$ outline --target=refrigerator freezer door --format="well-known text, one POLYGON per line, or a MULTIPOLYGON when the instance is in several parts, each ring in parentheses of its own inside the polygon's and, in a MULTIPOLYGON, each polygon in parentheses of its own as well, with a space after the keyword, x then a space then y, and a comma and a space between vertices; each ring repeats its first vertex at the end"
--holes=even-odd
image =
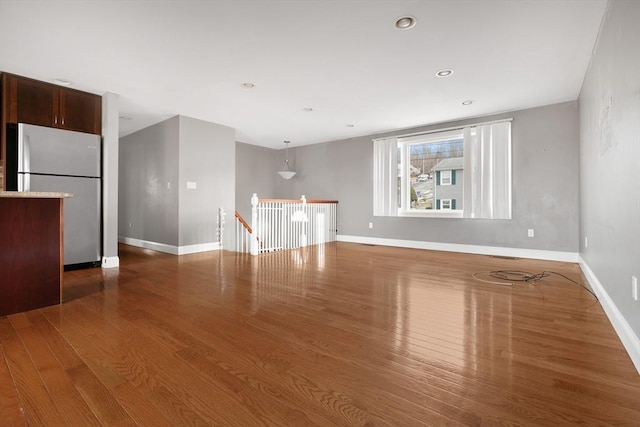
POLYGON ((101 147, 101 136, 89 134, 26 124, 18 124, 18 173, 30 173, 92 177, 100 177, 101 147))
POLYGON ((96 178, 83 178, 59 176, 48 176, 30 175, 30 191, 44 191, 73 193, 73 197, 65 199, 63 203, 64 245, 64 265, 96 262, 100 262, 101 253, 100 204, 100 180, 96 178))

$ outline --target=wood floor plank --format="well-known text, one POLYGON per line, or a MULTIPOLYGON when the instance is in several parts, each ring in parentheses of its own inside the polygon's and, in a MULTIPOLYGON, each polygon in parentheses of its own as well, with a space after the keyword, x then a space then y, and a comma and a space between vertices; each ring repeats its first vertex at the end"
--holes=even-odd
POLYGON ((120 404, 127 412, 137 425, 151 425, 159 427, 169 427, 176 424, 170 422, 157 407, 152 404, 145 395, 138 390, 131 384, 127 382, 119 385, 111 389, 112 394, 120 404))
MULTIPOLYGON (((217 384, 209 382, 204 378, 196 374, 193 369, 171 354, 164 351, 145 351, 149 348, 154 348, 154 344, 143 335, 136 335, 134 340, 112 324, 108 325, 103 322, 100 332, 96 332, 93 337, 95 342, 105 342, 113 340, 126 349, 119 368, 122 374, 135 383, 139 381, 152 384, 160 384, 162 389, 168 390, 177 396, 182 404, 189 402, 191 409, 209 424, 217 419, 231 425, 232 421, 229 415, 241 419, 246 416, 246 424, 255 424, 258 420, 254 417, 230 394, 224 392, 217 384), (171 375, 166 374, 167 366, 171 367, 171 375)), ((79 301, 75 309, 89 323, 94 314, 79 301)))
MULTIPOLYGON (((237 336, 236 334, 240 332, 234 330, 235 325, 231 324, 225 324, 222 329, 229 332, 233 336, 237 336)), ((456 412, 461 412, 451 407, 444 407, 444 406, 440 408, 440 412, 450 414, 456 412)), ((246 342, 250 342, 255 343, 259 339, 258 335, 250 337, 246 337, 239 341, 246 342)), ((293 341, 289 343, 289 344, 292 349, 294 349, 308 343, 302 343, 293 341)), ((215 323, 219 323, 223 321, 223 319, 216 319, 215 314, 211 314, 207 316, 213 320, 215 318, 215 323)), ((462 417, 462 421, 466 424, 472 423, 471 419, 462 417)), ((248 324, 243 321, 242 328, 243 331, 247 331, 248 324)), ((243 349, 243 352, 255 352, 255 350, 248 349, 243 349)), ((288 358, 292 357, 291 353, 295 350, 289 350, 288 358)), ((393 396, 388 396, 387 400, 393 401, 393 396)), ((292 320, 292 316, 287 316, 287 320, 292 320)), ((408 408, 406 402, 404 408, 405 412, 408 408)), ((332 366, 336 366, 335 361, 332 361, 332 366)), ((228 341, 234 341, 230 336, 228 341)), ((283 328, 277 330, 279 331, 286 330, 283 328)), ((299 364, 301 359, 296 359, 299 364)), ((267 355, 263 355, 263 359, 267 357, 267 355)), ((431 418, 436 417, 432 413, 431 418)), ((276 338, 274 333, 273 339, 276 338)), ((284 327, 287 325, 279 325, 284 327)), ((423 405, 426 402, 422 401, 423 405)), ((268 332, 263 330, 262 332, 268 332)), ((436 401, 432 402, 435 404, 436 401)), ((299 330, 300 328, 295 329, 299 330)), ((335 353, 339 354, 340 352, 335 353)), ((384 391, 381 393, 384 394, 384 391)), ((495 408, 492 410, 495 411, 495 408)))
POLYGON ((25 313, 32 325, 39 331, 41 336, 45 341, 56 359, 65 370, 73 368, 84 364, 83 360, 64 338, 55 328, 43 314, 43 312, 56 310, 53 307, 41 310, 35 310, 25 313))
MULTIPOLYGON (((369 349, 373 343, 363 343, 362 348, 366 350, 357 354, 348 351, 349 339, 343 340, 340 334, 334 332, 323 338, 319 338, 316 333, 306 329, 301 335, 291 337, 290 345, 294 348, 302 348, 306 346, 311 346, 333 358, 331 364, 335 372, 343 372, 348 371, 360 378, 365 377, 371 377, 371 372, 388 360, 385 354, 381 353, 377 361, 374 355, 377 351, 369 349), (336 340, 340 341, 343 345, 332 350, 336 340), (341 371, 340 367, 343 362, 349 363, 352 361, 356 362, 346 365, 341 371), (370 372, 364 371, 363 367, 369 368, 370 372), (305 337, 312 337, 308 341, 305 337)), ((438 408, 439 412, 450 415, 456 412, 456 417, 465 424, 475 424, 473 416, 458 409, 464 407, 465 403, 459 399, 450 399, 442 389, 432 396, 426 395, 415 389, 410 390, 399 387, 394 388, 392 384, 392 377, 379 376, 374 382, 386 385, 377 393, 387 401, 392 402, 398 397, 403 396, 406 402, 402 406, 405 411, 409 411, 413 399, 432 408, 438 408), (394 391, 392 395, 385 395, 390 390, 394 391)), ((485 413, 495 413, 500 408, 493 407, 484 409, 485 413)), ((273 330, 283 330, 286 325, 282 324, 273 330)), ((313 369, 313 364, 309 363, 304 369, 313 369)), ((475 403, 475 410, 482 412, 479 405, 475 403)), ((460 396, 460 391, 456 389, 455 394, 460 396)), ((299 365, 304 356, 300 354, 299 365)), ((319 377, 325 372, 318 372, 319 377)), ((287 316, 288 320, 292 316, 287 316)))
MULTIPOLYGON (((23 413, 22 407, 14 381, 8 368, 3 347, 0 340, 0 426, 17 426, 26 425, 26 420, 23 413)), ((0 321, 7 319, 0 319, 0 321)))
POLYGON ((86 365, 81 365, 67 371, 73 382, 76 388, 82 396, 84 400, 88 402, 93 410, 96 417, 104 424, 109 425, 120 424, 130 419, 129 415, 120 405, 111 393, 86 365))
MULTIPOLYGON (((114 390, 124 388, 123 384, 130 384, 142 393, 155 407, 162 415, 175 425, 206 425, 205 421, 195 413, 162 384, 157 384, 148 373, 148 368, 137 359, 136 353, 131 351, 126 343, 117 343, 110 338, 105 338, 99 331, 100 327, 94 331, 94 327, 78 312, 77 301, 69 303, 69 310, 65 310, 64 317, 61 321, 62 332, 81 357, 83 357, 91 371, 87 373, 84 364, 70 370, 75 373, 78 369, 82 379, 87 379, 81 385, 85 394, 90 398, 94 396, 99 399, 101 394, 105 394, 102 385, 108 390, 114 390)), ((123 406, 120 402, 111 400, 108 406, 102 405, 96 409, 106 411, 107 415, 121 421, 126 418, 123 406), (115 415, 108 415, 111 408, 115 411, 115 415)))
MULTIPOLYGON (((123 316, 119 319, 109 316, 122 329, 133 334, 138 337, 147 336, 151 338, 163 347, 163 351, 172 352, 198 370, 206 373, 206 377, 212 376, 215 380, 225 390, 239 396, 239 401, 259 418, 266 418, 265 421, 274 425, 307 425, 305 414, 299 410, 282 406, 282 402, 276 399, 267 399, 263 396, 259 399, 252 399, 251 393, 244 391, 249 385, 261 392, 268 390, 268 386, 224 364, 218 365, 205 362, 205 357, 196 350, 206 348, 179 331, 173 334, 174 330, 160 319, 153 319, 143 311, 132 308, 128 313, 133 315, 123 316), (262 403, 264 408, 279 407, 279 411, 255 411, 255 407, 262 403), (248 400, 254 404, 247 404, 248 400)), ((154 344, 147 341, 150 346, 154 344)), ((89 303, 89 298, 84 301, 89 303)), ((211 384, 212 389, 216 384, 211 384)), ((210 388, 209 393, 214 392, 210 388)))
POLYGON ((41 379, 58 411, 59 416, 69 425, 96 426, 100 424, 93 414, 89 406, 75 388, 71 378, 55 357, 34 326, 18 329, 18 334, 34 365, 38 371, 41 379))
MULTIPOLYGON (((258 376, 262 373, 266 385, 272 379, 274 375, 279 375, 278 380, 274 386, 281 401, 285 395, 289 397, 292 395, 304 396, 308 401, 317 402, 317 396, 313 394, 300 393, 300 383, 290 379, 291 375, 287 371, 294 365, 278 366, 280 361, 267 354, 261 355, 260 359, 256 361, 250 361, 242 368, 250 370, 252 366, 258 366, 258 362, 260 366, 258 376), (275 363, 274 366, 265 371, 264 368, 275 363), (281 388, 282 384, 286 385, 285 389, 281 388)), ((227 337, 226 341, 216 340, 215 350, 225 349, 231 354, 237 354, 239 349, 241 353, 250 353, 255 350, 244 351, 233 346, 233 337, 227 337)), ((199 331, 204 337, 205 341, 211 341, 212 337, 208 335, 206 325, 201 328, 197 328, 198 324, 190 323, 193 327, 187 328, 192 333, 199 331)), ((328 391, 319 395, 325 396, 325 400, 321 400, 321 404, 323 405, 336 400, 331 397, 332 393, 328 391)), ((173 318, 170 323, 175 324, 183 320, 179 318, 173 318)), ((292 350, 288 350, 286 357, 290 358, 292 355, 292 350)), ((237 365, 239 356, 235 356, 234 364, 237 365)), ((251 339, 252 344, 257 346, 257 340, 251 339)), ((169 314, 161 308, 162 312, 166 317, 169 314)), ((340 423, 340 417, 339 417, 333 422, 340 423)), ((304 405, 309 408, 309 403, 308 402, 304 405)), ((145 308, 150 308, 148 303, 145 308)), ((307 410, 307 415, 309 415, 309 409, 307 410)), ((247 341, 245 339, 237 341, 247 341)), ((328 408, 324 407, 324 411, 328 408)))
MULTIPOLYGON (((268 380, 252 370, 253 363, 245 364, 241 361, 242 357, 238 356, 235 349, 226 357, 221 351, 221 347, 218 342, 213 346, 207 345, 209 337, 205 331, 203 336, 193 327, 184 329, 180 328, 181 319, 172 317, 168 312, 163 310, 160 317, 156 317, 140 309, 133 317, 133 321, 143 327, 148 334, 172 351, 208 376, 212 376, 217 381, 233 392, 242 396, 241 400, 246 404, 250 394, 247 390, 247 386, 260 393, 263 399, 268 400, 269 405, 281 408, 290 420, 284 424, 301 425, 307 425, 311 422, 317 424, 328 424, 327 420, 308 411, 300 411, 300 402, 282 393, 266 382, 268 380)), ((150 309, 149 305, 145 305, 145 309, 150 309)))
MULTIPOLYGON (((2 340, 2 346, 11 375, 24 409, 26 418, 28 424, 39 425, 44 425, 48 423, 56 425, 63 425, 64 421, 60 416, 57 409, 28 353, 19 337, 14 329, 12 334, 10 330, 8 336, 2 340)), ((14 316, 20 319, 16 324, 21 324, 23 319, 18 315, 10 315, 9 320, 14 316)))
POLYGON ((508 287, 474 280, 473 273, 515 269, 535 274, 552 270, 584 284, 580 268, 576 264, 337 243, 316 247, 252 256, 222 251, 176 256, 121 245, 119 270, 93 269, 65 272, 64 304, 0 319, 0 379, 12 384, 0 386, 0 400, 13 414, 11 424, 28 424, 113 425, 382 425, 636 425, 640 419, 640 378, 597 300, 586 290, 555 273, 533 283, 517 282, 508 287))

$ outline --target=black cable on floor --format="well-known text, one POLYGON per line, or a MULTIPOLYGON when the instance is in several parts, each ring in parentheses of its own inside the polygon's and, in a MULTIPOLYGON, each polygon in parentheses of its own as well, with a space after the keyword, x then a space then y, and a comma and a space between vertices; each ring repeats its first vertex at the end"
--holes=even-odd
POLYGON ((511 281, 514 282, 524 282, 533 283, 546 277, 548 277, 552 274, 558 275, 589 292, 597 301, 598 299, 595 293, 580 283, 560 273, 552 271, 544 271, 538 274, 515 270, 497 270, 490 272, 490 276, 498 279, 511 281))

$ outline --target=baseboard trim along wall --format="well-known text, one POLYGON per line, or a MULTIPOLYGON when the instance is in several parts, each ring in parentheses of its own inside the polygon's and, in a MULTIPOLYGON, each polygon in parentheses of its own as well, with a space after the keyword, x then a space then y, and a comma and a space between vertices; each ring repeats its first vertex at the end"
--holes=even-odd
POLYGON ((596 294, 600 303, 629 355, 639 374, 640 372, 640 338, 636 335, 627 321, 623 316, 615 304, 606 291, 604 287, 585 261, 579 256, 579 264, 589 284, 596 294))
POLYGON ((347 235, 337 235, 337 240, 344 242, 358 243, 409 248, 454 252, 488 255, 505 256, 546 260, 577 263, 579 259, 578 253, 572 252, 553 251, 529 249, 487 246, 444 243, 418 241, 347 235))
POLYGON ((158 251, 175 255, 182 255, 217 250, 221 249, 219 242, 214 242, 199 244, 180 246, 171 245, 155 242, 119 236, 118 241, 122 243, 134 246, 158 251))
POLYGON ((102 257, 102 261, 101 266, 103 268, 118 268, 119 266, 119 258, 118 256, 114 256, 112 257, 102 257))

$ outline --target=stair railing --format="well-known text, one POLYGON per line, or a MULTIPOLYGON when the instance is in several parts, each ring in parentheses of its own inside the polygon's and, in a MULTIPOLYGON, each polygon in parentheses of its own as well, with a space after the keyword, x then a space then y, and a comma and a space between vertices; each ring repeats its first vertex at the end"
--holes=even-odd
POLYGON ((251 217, 251 225, 244 220, 240 214, 236 212, 237 224, 237 249, 241 252, 248 252, 254 255, 265 252, 296 248, 336 241, 337 227, 337 201, 325 200, 307 200, 304 195, 299 199, 260 199, 255 192, 251 199, 252 210, 251 217))
POLYGON ((251 227, 237 210, 235 211, 236 225, 236 250, 239 252, 250 253, 251 235, 253 231, 251 227))

